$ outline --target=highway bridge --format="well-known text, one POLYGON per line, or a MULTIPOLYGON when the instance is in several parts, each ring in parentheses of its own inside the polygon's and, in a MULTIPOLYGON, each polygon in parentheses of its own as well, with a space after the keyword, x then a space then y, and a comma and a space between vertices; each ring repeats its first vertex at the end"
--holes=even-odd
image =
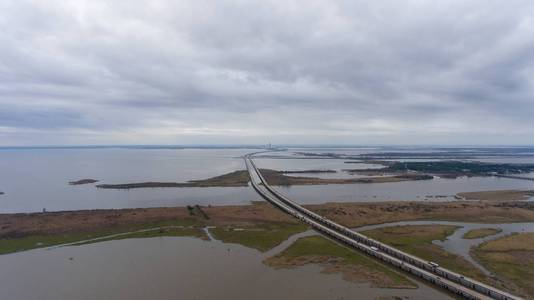
POLYGON ((252 186, 263 198, 283 211, 309 225, 315 230, 327 237, 353 249, 358 250, 414 275, 451 292, 467 299, 481 299, 518 300, 523 299, 446 269, 432 262, 426 261, 380 242, 332 221, 309 210, 283 195, 270 186, 264 178, 252 159, 252 153, 244 157, 247 169, 250 175, 252 186))

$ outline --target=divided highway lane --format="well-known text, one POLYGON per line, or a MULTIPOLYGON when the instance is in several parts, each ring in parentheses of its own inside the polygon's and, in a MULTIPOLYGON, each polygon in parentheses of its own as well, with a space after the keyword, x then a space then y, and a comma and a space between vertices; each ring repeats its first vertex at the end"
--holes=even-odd
POLYGON ((257 168, 249 155, 245 156, 245 162, 250 175, 252 184, 255 189, 262 197, 287 213, 308 224, 320 232, 340 242, 383 260, 413 274, 469 299, 498 299, 509 300, 522 299, 458 274, 379 242, 349 229, 306 209, 269 186, 257 168))

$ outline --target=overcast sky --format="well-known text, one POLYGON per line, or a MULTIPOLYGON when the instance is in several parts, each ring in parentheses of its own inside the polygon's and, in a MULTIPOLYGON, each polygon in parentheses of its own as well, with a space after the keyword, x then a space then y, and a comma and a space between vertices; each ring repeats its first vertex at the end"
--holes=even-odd
POLYGON ((324 144, 534 144, 534 1, 449 0, 445 1, 267 1, 204 1, 200 0, 160 1, 53 1, 0 0, 0 145, 153 144, 309 143, 324 144))

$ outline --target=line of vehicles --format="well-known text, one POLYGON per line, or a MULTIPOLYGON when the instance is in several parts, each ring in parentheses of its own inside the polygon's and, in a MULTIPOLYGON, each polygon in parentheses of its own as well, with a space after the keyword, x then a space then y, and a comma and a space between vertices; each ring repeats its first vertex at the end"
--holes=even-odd
POLYGON ((267 200, 281 209, 313 227, 317 230, 347 245, 360 250, 396 266, 415 275, 423 278, 464 297, 470 299, 486 299, 515 300, 520 298, 494 288, 441 267, 436 263, 423 260, 361 234, 321 216, 301 206, 269 186, 261 174, 250 156, 245 156, 245 161, 251 177, 255 174, 262 185, 261 186, 253 179, 251 180, 254 188, 267 200))

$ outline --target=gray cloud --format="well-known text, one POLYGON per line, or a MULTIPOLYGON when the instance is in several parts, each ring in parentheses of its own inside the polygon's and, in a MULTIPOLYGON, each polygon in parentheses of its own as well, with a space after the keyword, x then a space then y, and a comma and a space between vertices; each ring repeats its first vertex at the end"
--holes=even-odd
POLYGON ((534 136, 534 8, 532 1, 462 1, 178 1, 75 1, 5 1, 0 1, 0 135, 0 145, 27 144, 186 143, 262 143, 267 139, 277 143, 393 144, 398 143, 437 144, 531 144, 529 137, 534 136))

